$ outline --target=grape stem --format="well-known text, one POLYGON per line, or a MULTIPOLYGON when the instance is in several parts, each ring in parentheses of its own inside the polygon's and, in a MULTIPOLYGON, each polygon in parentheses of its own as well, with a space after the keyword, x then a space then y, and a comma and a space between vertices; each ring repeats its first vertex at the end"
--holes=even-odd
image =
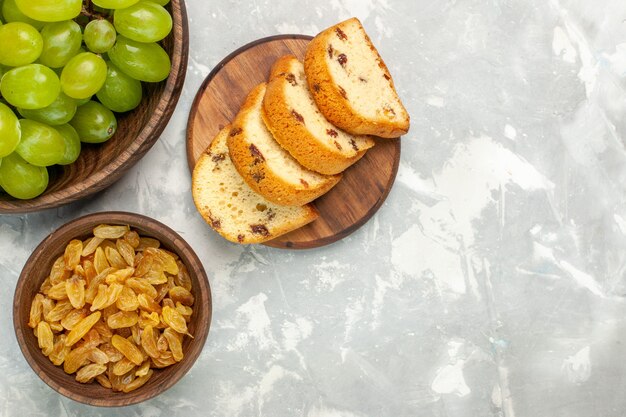
POLYGON ((110 17, 95 11, 93 8, 93 4, 92 4, 91 0, 85 0, 82 8, 81 15, 85 16, 91 20, 95 19, 102 20, 108 20, 111 18, 110 17))

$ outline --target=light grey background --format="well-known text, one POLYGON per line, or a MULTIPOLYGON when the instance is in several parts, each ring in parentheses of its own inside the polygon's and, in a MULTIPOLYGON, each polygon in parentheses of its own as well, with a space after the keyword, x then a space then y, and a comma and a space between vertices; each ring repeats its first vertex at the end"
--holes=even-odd
POLYGON ((188 0, 191 41, 187 80, 178 108, 160 141, 119 183, 88 201, 28 216, 0 216, 0 305, 0 416, 142 416, 471 417, 614 417, 626 415, 626 302, 626 155, 623 138, 626 133, 626 2, 615 0, 391 0, 276 1, 188 0), (411 132, 404 137, 399 177, 385 205, 369 223, 347 239, 322 249, 294 252, 229 244, 210 230, 193 208, 185 152, 186 119, 196 91, 212 67, 233 50, 258 38, 281 33, 313 34, 351 15, 361 19, 387 63, 412 117, 411 132), (51 231, 78 215, 105 210, 126 210, 147 214, 173 227, 195 248, 209 273, 215 303, 213 324, 203 354, 189 374, 172 389, 150 402, 121 410, 96 409, 77 404, 53 392, 28 368, 16 344, 9 312, 15 281, 31 250, 51 231))

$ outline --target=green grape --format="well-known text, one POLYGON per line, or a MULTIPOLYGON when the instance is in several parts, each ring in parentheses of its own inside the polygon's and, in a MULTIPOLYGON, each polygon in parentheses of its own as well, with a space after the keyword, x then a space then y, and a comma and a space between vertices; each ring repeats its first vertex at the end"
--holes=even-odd
POLYGON ((113 113, 101 104, 93 101, 79 107, 74 117, 70 123, 76 130, 82 142, 89 143, 101 143, 106 141, 112 137, 117 128, 117 122, 113 113))
POLYGON ((109 62, 108 67, 107 78, 103 86, 97 94, 98 100, 106 107, 113 111, 122 113, 129 111, 137 107, 141 101, 142 97, 142 89, 141 82, 127 75, 121 71, 113 64, 109 62))
POLYGON ((15 151, 17 153, 29 163, 36 166, 48 166, 56 164, 63 159, 65 152, 65 141, 62 135, 52 127, 36 121, 25 119, 19 121, 22 133, 22 138, 15 151))
POLYGON ((72 98, 83 99, 97 93, 104 83, 107 75, 107 67, 105 61, 99 56, 89 52, 85 52, 77 55, 72 58, 63 69, 60 79, 63 92, 72 98))
POLYGON ((141 81, 154 82, 158 82, 166 79, 169 74, 171 64, 170 59, 167 53, 162 47, 155 43, 142 43, 134 41, 122 36, 118 36, 116 44, 108 53, 110 60, 122 71, 133 78, 141 81))
POLYGON ((125 8, 131 6, 140 0, 92 0, 93 4, 102 8, 107 9, 118 9, 125 8))
POLYGON ((163 6, 167 5, 170 1, 171 0, 150 0, 157 4, 163 6))
POLYGON ((38 62, 53 68, 60 68, 66 65, 72 57, 79 53, 81 47, 82 35, 80 26, 75 22, 71 20, 49 23, 45 25, 41 32, 43 40, 43 50, 38 62))
POLYGON ((27 162, 15 152, 3 158, 0 167, 0 186, 11 196, 18 199, 30 199, 36 197, 44 192, 48 184, 48 172, 46 168, 32 165, 27 162))
POLYGON ((0 92, 7 102, 16 107, 26 109, 38 109, 46 107, 53 103, 59 94, 61 89, 59 79, 53 70, 40 64, 30 64, 25 66, 14 68, 5 73, 0 83, 0 92))
POLYGON ((21 129, 17 117, 9 107, 1 103, 0 104, 0 158, 11 154, 19 144, 21 136, 21 129))
POLYGON ((45 22, 38 21, 30 18, 22 13, 16 4, 15 0, 4 0, 4 3, 2 5, 2 12, 5 22, 22 22, 27 23, 39 30, 44 26, 45 22))
POLYGON ((21 66, 32 63, 40 56, 43 46, 43 41, 41 35, 35 28, 28 24, 20 22, 13 22, 0 26, 0 45, 3 45, 0 49, 0 64, 13 67, 21 66))
POLYGON ((116 36, 116 31, 112 24, 106 20, 92 20, 85 28, 83 36, 85 44, 89 50, 95 53, 105 53, 115 44, 116 36))
POLYGON ((78 16, 82 9, 82 0, 14 0, 21 12, 30 18, 45 22, 54 22, 72 19, 78 16))
POLYGON ((115 27, 120 34, 134 41, 147 43, 160 41, 168 35, 172 28, 172 19, 169 13, 161 6, 150 1, 140 1, 139 3, 124 9, 115 10, 114 15, 114 23, 115 27))
POLYGON ((74 162, 78 159, 81 149, 81 143, 77 132, 71 125, 67 124, 62 124, 64 125, 55 126, 55 128, 63 137, 65 141, 65 152, 64 157, 57 163, 60 165, 66 165, 70 164, 74 162))
POLYGON ((45 108, 33 110, 18 108, 18 112, 25 118, 48 124, 54 126, 68 123, 73 117, 76 111, 77 105, 75 100, 61 92, 53 103, 45 108))

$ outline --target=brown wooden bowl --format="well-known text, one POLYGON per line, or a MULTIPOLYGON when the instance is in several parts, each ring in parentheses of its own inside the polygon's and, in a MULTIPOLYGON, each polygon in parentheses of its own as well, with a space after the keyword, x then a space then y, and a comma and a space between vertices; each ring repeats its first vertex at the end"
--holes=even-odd
POLYGON ((186 374, 200 354, 208 334, 212 315, 212 302, 210 289, 206 273, 200 261, 192 249, 176 232, 159 222, 141 215, 121 212, 103 212, 85 216, 65 224, 42 241, 27 261, 19 278, 15 292, 13 307, 13 322, 18 343, 24 356, 31 367, 44 382, 64 396, 86 404, 105 407, 132 405, 151 398, 170 388, 186 374), (163 247, 177 254, 188 269, 192 282, 195 300, 189 330, 195 339, 184 337, 183 348, 185 356, 181 362, 161 370, 155 370, 154 374, 144 386, 130 393, 114 392, 101 386, 97 383, 83 384, 77 382, 74 375, 69 375, 64 372, 62 367, 55 366, 41 351, 33 331, 28 325, 31 303, 40 286, 47 277, 56 258, 62 254, 67 243, 74 238, 85 238, 91 235, 93 228, 100 224, 126 224, 138 231, 140 235, 152 237, 160 240, 163 247))
POLYGON ((0 214, 22 213, 36 211, 59 206, 73 202, 102 190, 115 182, 142 157, 155 143, 164 129, 174 111, 183 87, 187 69, 189 39, 187 15, 184 0, 172 0, 166 7, 173 17, 173 30, 161 44, 171 57, 171 72, 167 80, 159 83, 143 83, 144 97, 138 108, 128 113, 115 115, 118 121, 118 129, 113 138, 103 144, 95 145, 83 144, 80 156, 76 162, 68 166, 55 166, 49 168, 50 181, 47 189, 42 195, 30 200, 18 200, 0 191, 0 214))

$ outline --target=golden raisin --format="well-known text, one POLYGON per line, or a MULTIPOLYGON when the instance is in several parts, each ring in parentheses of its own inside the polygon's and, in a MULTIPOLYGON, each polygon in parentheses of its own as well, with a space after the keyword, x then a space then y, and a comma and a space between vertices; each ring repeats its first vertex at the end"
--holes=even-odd
POLYGON ((65 266, 64 256, 60 256, 60 257, 56 259, 52 267, 50 275, 50 282, 53 286, 67 279, 70 275, 70 270, 66 269, 65 266))
POLYGON ((65 344, 66 334, 62 334, 57 337, 53 349, 48 358, 56 366, 60 366, 64 361, 67 355, 70 351, 70 347, 65 344))
POLYGON ((140 241, 138 247, 135 249, 138 251, 143 251, 148 248, 158 248, 160 247, 160 243, 157 239, 145 237, 140 237, 140 241))
POLYGON ((82 337, 86 335, 101 317, 100 311, 93 313, 82 320, 73 328, 67 336, 66 343, 67 346, 71 346, 78 342, 82 337))
POLYGON ((133 381, 124 385, 123 384, 122 390, 124 393, 128 393, 133 391, 141 387, 147 382, 154 372, 153 370, 149 370, 147 374, 134 379, 133 381))
POLYGON ((119 238, 116 242, 117 251, 123 258, 127 265, 132 266, 134 265, 135 252, 133 247, 126 241, 119 238))
POLYGON ((168 342, 169 347, 175 361, 180 362, 183 358, 183 353, 181 340, 179 335, 175 331, 170 328, 166 328, 163 333, 168 342))
POLYGON ((135 311, 139 308, 139 304, 137 296, 133 290, 129 287, 125 286, 122 290, 116 302, 116 305, 119 310, 126 311, 135 311))
MULTIPOLYGON (((51 322, 57 322, 62 320, 67 314, 73 310, 71 303, 66 300, 64 301, 59 301, 44 317, 46 321, 51 322)), ((44 299, 43 303, 47 302, 44 299)))
POLYGON ((54 347, 54 336, 52 330, 47 322, 41 321, 37 324, 36 332, 39 347, 42 351, 45 356, 49 356, 52 352, 54 347))
POLYGON ((140 243, 140 239, 139 235, 136 231, 130 230, 124 234, 123 239, 130 244, 132 248, 136 249, 139 245, 140 243))
POLYGON ((105 255, 110 265, 118 269, 123 269, 129 266, 124 259, 117 250, 116 248, 106 247, 105 250, 105 255))
POLYGON ((97 249, 104 239, 96 237, 92 237, 85 242, 83 244, 83 249, 81 255, 82 257, 86 257, 95 253, 96 249, 97 249))
POLYGON ((123 359, 116 363, 115 364, 113 368, 113 374, 118 376, 122 376, 126 374, 135 368, 136 365, 132 362, 126 358, 123 358, 123 359))
POLYGON ((100 225, 95 227, 93 231, 94 236, 99 238, 106 239, 117 239, 122 237, 131 229, 125 225, 100 225))
POLYGON ((169 297, 176 303, 180 302, 182 304, 186 306, 191 306, 194 302, 194 298, 190 291, 180 286, 176 286, 169 290, 169 297))
POLYGON ((158 349, 157 344, 157 338, 154 331, 153 327, 149 325, 144 328, 141 334, 141 345, 146 353, 152 358, 156 358, 160 357, 161 353, 158 349))
POLYGON ((188 334, 187 324, 183 316, 174 308, 167 306, 162 309, 162 317, 165 323, 178 333, 183 334, 188 334))
POLYGON ((111 344, 122 353, 125 357, 138 366, 142 364, 143 360, 143 356, 141 352, 133 343, 126 339, 118 335, 114 335, 111 340, 111 344))
POLYGON ((80 309, 74 309, 67 314, 61 319, 60 323, 64 329, 68 330, 72 330, 82 319, 86 317, 87 313, 87 309, 84 308, 80 309))
POLYGON ((96 250, 94 257, 94 266, 98 274, 102 273, 105 270, 110 267, 110 265, 107 259, 103 248, 99 246, 96 250))
POLYGON ((97 376, 103 374, 107 370, 107 366, 102 364, 93 363, 83 367, 78 371, 76 376, 76 380, 81 383, 86 383, 90 382, 97 376))
POLYGON ((41 294, 38 293, 33 300, 30 311, 29 315, 29 319, 28 326, 32 328, 36 328, 39 323, 42 319, 43 309, 43 301, 45 297, 41 294))
POLYGON ((138 301, 141 309, 142 309, 149 312, 155 312, 160 313, 162 309, 160 308, 162 307, 147 295, 142 293, 138 295, 138 301))
POLYGON ((76 371, 88 362, 88 357, 91 347, 83 347, 85 346, 73 349, 66 355, 65 360, 63 364, 65 372, 69 374, 75 373, 76 371))
POLYGON ((137 313, 129 311, 120 311, 108 317, 107 321, 107 325, 112 329, 117 329, 134 326, 138 321, 138 317, 137 313))
POLYGON ((97 376, 96 376, 95 380, 103 387, 109 389, 113 388, 112 387, 112 385, 109 379, 108 378, 105 374, 101 374, 97 376))
POLYGON ((78 309, 82 308, 85 304, 85 288, 86 282, 82 279, 81 279, 76 275, 66 281, 65 282, 67 296, 71 304, 74 308, 78 309))
POLYGON ((57 284, 52 286, 49 290, 46 295, 50 298, 54 300, 64 300, 68 298, 67 294, 65 281, 62 281, 57 284))
POLYGON ((82 241, 76 239, 71 241, 65 248, 64 257, 65 269, 72 271, 79 265, 80 260, 83 249, 82 241))
POLYGON ((142 293, 146 294, 149 298, 153 299, 157 297, 157 290, 150 284, 143 279, 130 278, 126 280, 125 285, 133 289, 137 295, 142 293))

